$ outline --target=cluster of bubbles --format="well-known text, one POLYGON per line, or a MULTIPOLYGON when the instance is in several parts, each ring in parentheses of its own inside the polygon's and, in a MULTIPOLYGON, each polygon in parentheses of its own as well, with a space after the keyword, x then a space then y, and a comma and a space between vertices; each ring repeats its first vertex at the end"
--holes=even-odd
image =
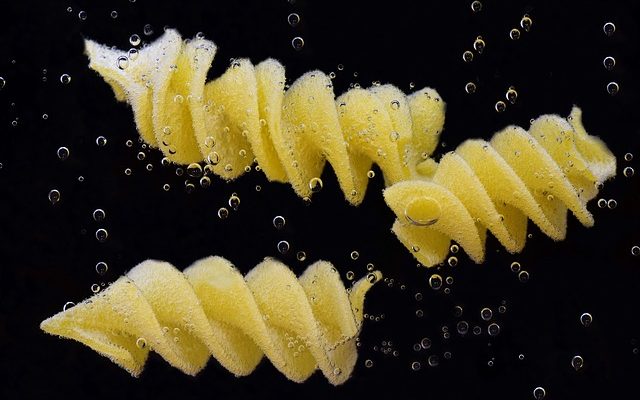
POLYGON ((521 265, 519 262, 515 261, 511 263, 510 268, 511 272, 517 274, 518 280, 523 283, 525 283, 529 281, 530 275, 528 271, 522 269, 521 265))
MULTIPOLYGON (((514 86, 511 86, 506 90, 505 94, 505 98, 508 102, 508 103, 515 104, 518 96, 518 92, 516 90, 514 86)), ((495 103, 494 107, 496 111, 500 113, 505 111, 507 107, 507 103, 507 102, 500 100, 495 103)))
MULTIPOLYGON (((292 28, 296 28, 300 24, 301 20, 301 16, 297 13, 293 12, 287 16, 287 22, 292 28)), ((291 41, 291 45, 295 51, 299 51, 303 49, 305 42, 303 38, 299 36, 295 36, 291 41)))
MULTIPOLYGON (((609 94, 613 96, 616 95, 620 91, 620 87, 618 83, 614 81, 610 81, 606 86, 606 89, 609 94)), ((616 32, 616 27, 614 23, 610 22, 606 22, 603 26, 603 31, 605 35, 610 37, 616 32)), ((610 71, 615 67, 616 61, 614 57, 610 56, 606 56, 603 61, 603 64, 606 69, 610 71)))

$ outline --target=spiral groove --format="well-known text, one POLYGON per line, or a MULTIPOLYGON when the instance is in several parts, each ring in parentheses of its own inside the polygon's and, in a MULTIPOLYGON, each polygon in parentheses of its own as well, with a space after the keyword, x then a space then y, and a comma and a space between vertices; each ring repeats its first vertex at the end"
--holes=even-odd
POLYGON ((383 196, 398 218, 391 229, 422 265, 433 266, 445 260, 451 240, 457 241, 474 262, 481 263, 484 259, 484 249, 487 230, 511 253, 521 252, 525 244, 528 218, 532 220, 546 235, 557 241, 564 239, 567 225, 567 209, 571 211, 583 225, 589 227, 595 223, 586 206, 588 201, 595 197, 602 182, 616 175, 616 159, 599 138, 588 135, 583 127, 580 108, 574 107, 568 119, 553 115, 541 116, 532 122, 529 131, 515 126, 510 126, 495 134, 489 142, 481 140, 466 140, 454 151, 444 155, 439 163, 424 162, 425 179, 400 182, 386 189, 383 196))
POLYGON ((181 273, 169 263, 152 260, 144 261, 96 295, 42 322, 41 327, 45 332, 78 341, 88 346, 136 376, 141 373, 150 349, 155 351, 173 366, 187 374, 194 375, 204 368, 211 355, 236 376, 249 375, 265 355, 287 378, 297 382, 303 382, 318 368, 333 385, 344 383, 352 373, 357 357, 356 340, 362 324, 365 293, 382 277, 377 271, 358 281, 346 291, 337 272, 327 261, 312 263, 298 279, 283 263, 267 258, 244 277, 230 262, 220 257, 209 257, 198 261, 181 273))
POLYGON ((311 71, 299 78, 285 91, 284 67, 271 58, 254 67, 248 60, 234 60, 222 76, 205 84, 206 76, 217 49, 212 42, 199 38, 184 42, 175 30, 167 30, 163 36, 131 57, 130 52, 115 50, 89 40, 85 42, 91 68, 98 72, 112 87, 118 100, 127 102, 132 106, 139 133, 149 145, 160 148, 167 158, 179 164, 207 161, 212 172, 226 179, 235 179, 256 161, 270 181, 290 182, 299 197, 310 197, 313 191, 311 180, 321 176, 326 160, 332 165, 347 201, 358 205, 363 199, 367 184, 367 173, 374 161, 379 165, 388 184, 416 177, 415 165, 433 152, 444 123, 444 103, 433 89, 424 88, 408 96, 392 85, 375 86, 367 90, 354 88, 335 99, 330 78, 320 71, 311 71), (125 69, 122 62, 123 57, 127 60, 125 69))

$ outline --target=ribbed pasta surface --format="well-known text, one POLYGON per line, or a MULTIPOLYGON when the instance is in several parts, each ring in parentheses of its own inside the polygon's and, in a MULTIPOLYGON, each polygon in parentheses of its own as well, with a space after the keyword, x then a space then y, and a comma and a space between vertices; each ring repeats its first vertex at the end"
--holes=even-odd
POLYGON ((319 261, 309 266, 298 278, 283 264, 273 259, 266 259, 244 276, 225 258, 209 257, 198 261, 182 272, 166 262, 151 260, 144 261, 96 295, 43 321, 40 328, 46 332, 83 343, 136 376, 140 374, 150 351, 155 351, 170 364, 187 374, 194 375, 203 369, 211 356, 236 376, 249 375, 264 356, 290 380, 303 382, 318 368, 333 385, 341 384, 351 376, 357 357, 356 341, 362 324, 365 293, 381 278, 380 272, 372 272, 346 290, 335 268, 329 262, 319 261))

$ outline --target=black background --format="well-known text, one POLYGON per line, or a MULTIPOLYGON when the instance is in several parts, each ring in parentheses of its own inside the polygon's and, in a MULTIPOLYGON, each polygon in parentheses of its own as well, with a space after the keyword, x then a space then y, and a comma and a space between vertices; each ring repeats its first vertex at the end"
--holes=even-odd
POLYGON ((638 169, 640 130, 637 121, 640 35, 638 6, 630 1, 484 1, 482 12, 472 13, 469 1, 294 1, 167 2, 119 0, 107 2, 4 2, 0 16, 0 74, 7 83, 0 91, 0 397, 5 398, 156 398, 349 397, 367 395, 441 399, 476 398, 533 399, 533 389, 541 385, 552 399, 594 398, 638 391, 640 325, 639 321, 640 257, 632 257, 630 247, 640 244, 639 177, 625 178, 621 170, 628 165, 638 169), (86 66, 83 37, 127 49, 129 35, 137 32, 148 43, 161 34, 164 26, 174 27, 186 38, 200 31, 219 45, 210 80, 223 72, 232 57, 248 57, 255 63, 270 56, 284 63, 290 81, 311 69, 336 72, 335 91, 340 94, 356 81, 367 88, 375 80, 393 83, 408 93, 409 83, 436 88, 448 105, 440 153, 452 150, 467 137, 490 138, 493 132, 511 123, 527 127, 529 119, 545 113, 568 114, 573 104, 583 107, 586 131, 603 138, 618 158, 618 176, 606 184, 599 197, 617 200, 617 209, 601 209, 590 203, 597 225, 587 230, 570 215, 567 240, 555 243, 530 224, 531 237, 521 255, 509 255, 491 236, 487 242, 487 262, 475 266, 463 253, 456 268, 421 269, 390 231, 394 217, 380 196, 383 184, 379 170, 370 183, 364 203, 356 208, 346 204, 330 167, 323 173, 324 188, 307 207, 287 185, 268 183, 262 174, 254 171, 229 184, 215 178, 210 188, 185 193, 185 177, 175 175, 175 167, 161 167, 159 151, 148 151, 145 162, 135 159, 140 148, 130 108, 116 101, 108 85, 86 66), (250 377, 235 378, 213 360, 196 378, 185 376, 152 353, 139 380, 82 345, 44 334, 38 328, 40 321, 58 312, 66 301, 79 301, 91 295, 91 284, 112 281, 145 258, 165 259, 181 269, 210 254, 225 256, 245 272, 266 256, 277 256, 298 273, 317 258, 332 261, 343 276, 350 270, 362 277, 370 261, 394 282, 379 283, 367 299, 367 312, 386 317, 380 322, 365 322, 357 368, 349 382, 335 389, 318 372, 302 385, 289 382, 265 360, 250 377), (434 272, 455 278, 449 295, 429 288, 426 280, 434 272), (491 339, 480 316, 481 307, 490 307, 502 333, 491 339), (533 19, 532 29, 515 42, 507 34, 527 12, 533 19), (461 59, 478 34, 486 40, 486 50, 469 64, 461 59), (520 96, 504 113, 497 113, 493 106, 514 85, 520 96), (458 336, 454 327, 461 318, 484 329, 481 335, 458 336), (242 203, 225 221, 216 216, 234 191, 242 203), (532 277, 522 284, 508 266, 518 260, 532 277), (432 338, 433 348, 416 353, 412 345, 424 337, 432 338), (390 340, 399 357, 373 350, 390 340), (102 259, 110 265, 106 276, 97 275, 94 264, 102 259), (593 314, 593 324, 585 329, 578 320, 583 311, 593 314), (98 224, 91 216, 96 207, 106 210, 107 220, 98 224), (571 357, 580 354, 586 366, 577 372, 571 367, 571 357), (286 217, 286 229, 276 230, 271 221, 277 214, 286 217), (54 188, 61 192, 61 202, 52 206, 46 195, 54 188), (613 21, 618 29, 610 38, 602 32, 605 21, 613 21), (292 249, 282 256, 275 247, 279 240, 288 240, 292 249), (61 145, 70 148, 70 158, 61 162, 55 153, 61 145), (601 61, 608 55, 616 58, 616 68, 607 72, 601 61), (620 92, 612 97, 605 89, 610 80, 620 83, 620 92), (95 230, 105 228, 110 233, 106 243, 97 243, 95 230), (292 11, 302 16, 299 26, 291 27, 286 18, 292 11), (301 35, 306 43, 300 52, 292 48, 291 39, 301 35), (440 366, 428 368, 426 360, 431 353, 440 356, 440 366), (463 90, 466 82, 476 81, 478 91, 471 96, 463 90), (109 139, 105 147, 95 146, 99 134, 109 139), (59 81, 63 72, 73 77, 67 86, 59 81), (305 263, 295 259, 300 249, 308 253, 305 263), (463 317, 454 317, 454 305, 464 307, 463 317), (145 23, 154 27, 152 36, 142 34, 145 23), (629 163, 622 158, 627 151, 637 156, 629 163), (442 338, 443 325, 452 333, 449 340, 442 338), (410 370, 414 360, 422 363, 420 371, 410 370), (365 369, 364 359, 373 359, 374 367, 365 369), (361 254, 355 262, 349 256, 353 249, 361 254), (496 312, 504 300, 507 313, 496 312), (79 11, 87 11, 86 21, 78 18, 79 11))

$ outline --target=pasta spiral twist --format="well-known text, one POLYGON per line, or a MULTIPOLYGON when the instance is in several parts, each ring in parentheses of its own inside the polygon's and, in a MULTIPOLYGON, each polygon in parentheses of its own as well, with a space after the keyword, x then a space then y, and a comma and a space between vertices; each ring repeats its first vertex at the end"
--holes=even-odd
POLYGON ((427 267, 441 262, 447 257, 451 240, 455 240, 476 263, 483 262, 486 234, 489 230, 510 253, 520 252, 525 244, 528 218, 532 220, 546 235, 557 241, 564 239, 567 225, 567 209, 571 211, 583 225, 589 227, 595 223, 586 206, 588 201, 595 197, 603 181, 615 176, 616 159, 601 140, 586 133, 581 120, 581 110, 575 106, 567 120, 553 114, 542 116, 533 121, 528 132, 518 126, 510 126, 495 134, 489 142, 481 140, 466 140, 454 151, 444 155, 439 163, 429 160, 422 163, 418 168, 423 174, 423 179, 398 183, 384 190, 385 200, 398 217, 392 229, 403 244, 412 251, 417 260, 427 267))
POLYGON ((346 291, 337 272, 327 261, 312 263, 298 279, 283 263, 267 258, 244 277, 230 262, 220 257, 208 257, 198 261, 181 273, 169 263, 152 260, 144 261, 96 295, 41 322, 41 329, 48 333, 76 340, 88 346, 136 376, 140 374, 151 348, 173 366, 187 374, 194 375, 203 369, 211 355, 236 376, 248 375, 254 370, 264 355, 288 378, 297 382, 305 381, 318 367, 334 386, 345 382, 352 373, 357 357, 356 340, 362 324, 365 293, 383 276, 377 271, 369 274, 346 291))
POLYGON ((377 86, 368 90, 355 88, 335 99, 330 78, 320 71, 311 71, 299 78, 285 91, 284 67, 271 58, 254 67, 248 60, 235 60, 222 76, 205 84, 207 72, 213 60, 216 48, 212 42, 200 38, 183 42, 176 30, 167 30, 163 36, 150 45, 135 53, 115 50, 89 40, 85 42, 91 68, 98 72, 110 84, 119 100, 128 102, 132 107, 139 134, 149 145, 160 148, 167 158, 179 164, 187 164, 206 160, 212 172, 226 179, 235 179, 256 160, 270 181, 289 182, 300 197, 310 197, 314 189, 312 180, 321 175, 326 159, 332 166, 347 200, 358 205, 363 199, 367 184, 367 173, 374 161, 379 165, 388 184, 404 180, 416 175, 415 165, 434 150, 444 123, 444 104, 435 90, 426 88, 407 96, 392 85, 377 86))

